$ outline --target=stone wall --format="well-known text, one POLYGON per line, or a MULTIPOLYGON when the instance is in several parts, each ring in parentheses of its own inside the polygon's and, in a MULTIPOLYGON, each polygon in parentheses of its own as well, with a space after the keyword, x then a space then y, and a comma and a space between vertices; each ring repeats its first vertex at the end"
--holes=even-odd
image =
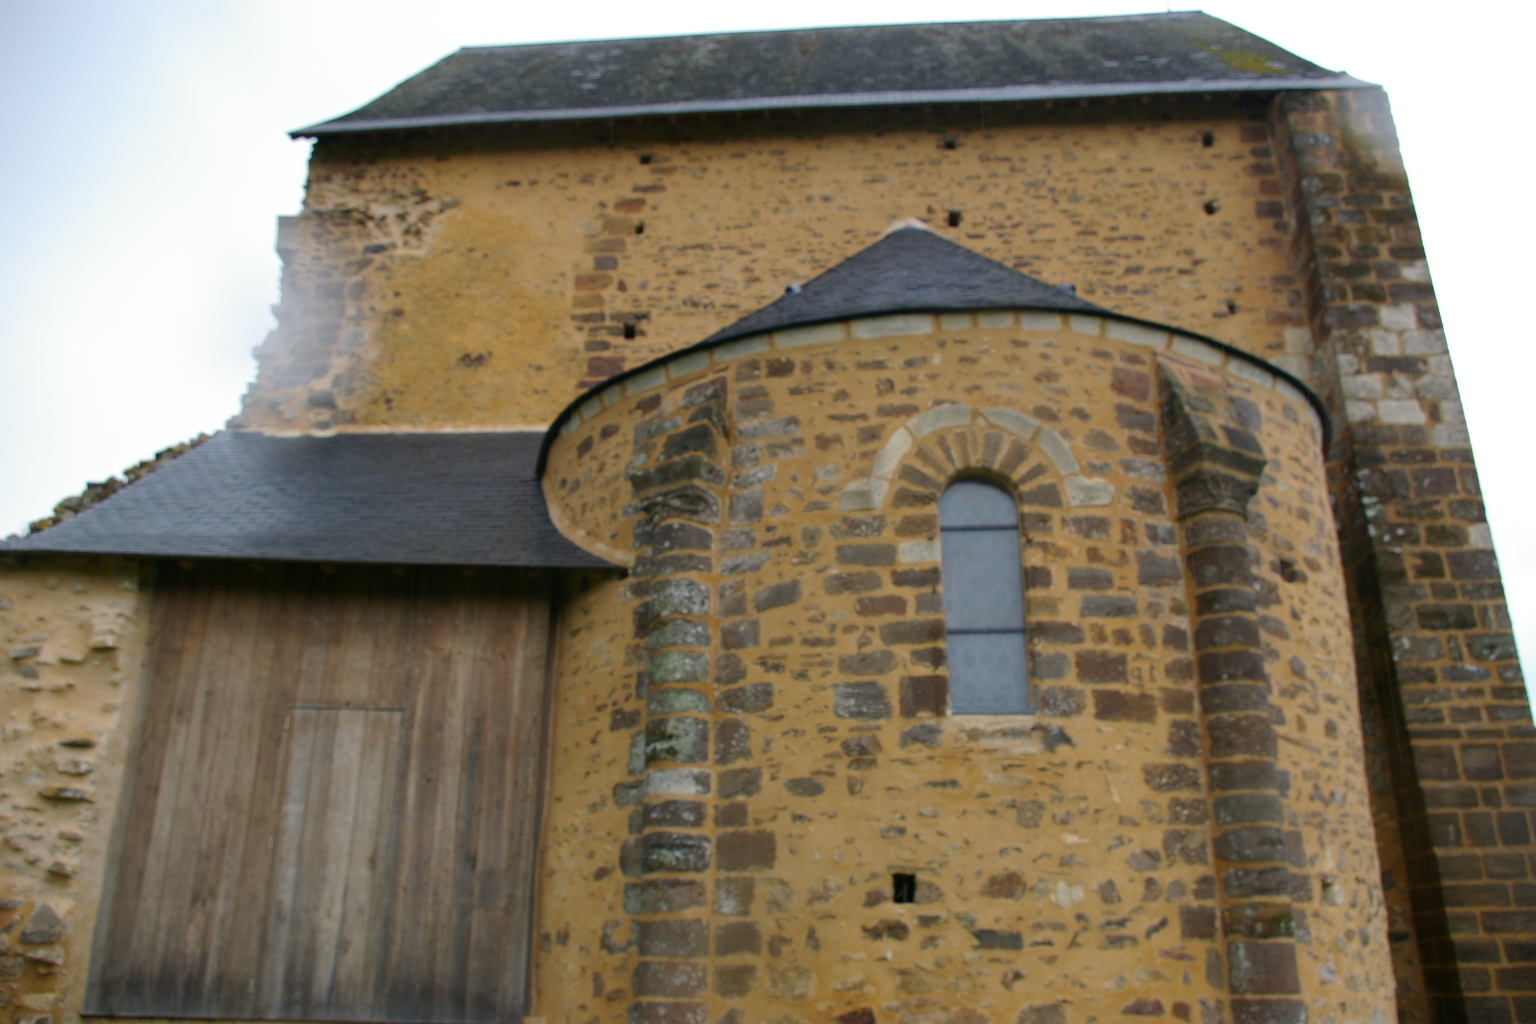
POLYGON ((551 1020, 939 1022, 1050 1024, 1145 1016, 1227 1021, 1383 1021, 1393 1012, 1390 956, 1366 783, 1347 618, 1316 417, 1301 394, 1255 365, 1194 341, 1114 321, 1001 311, 995 314, 885 317, 745 339, 658 367, 595 395, 569 419, 551 450, 545 489, 575 539, 632 556, 633 578, 596 587, 574 607, 557 686, 572 727, 553 768, 572 792, 553 808, 541 928, 563 951, 540 961, 539 1012, 551 1020), (935 501, 945 481, 969 470, 1009 483, 1021 503, 1032 672, 1038 715, 948 716, 935 501), (1236 423, 1263 452, 1249 468, 1256 494, 1219 529, 1201 527, 1180 475, 1171 383, 1217 402, 1205 415, 1230 445, 1236 423), (914 903, 895 903, 896 875, 914 876, 914 903), (627 841, 605 832, 629 813, 627 841))
POLYGON ((148 628, 148 603, 136 565, 108 558, 32 558, 0 560, 0 632, 5 658, 0 664, 0 697, 5 712, 0 742, 0 822, 4 829, 4 850, 0 854, 0 1015, 19 1024, 69 1024, 78 1020, 108 847, 127 753, 148 628))
MULTIPOLYGON (((1298 216, 1292 250, 1316 346, 1315 374, 1341 428, 1333 452, 1335 500, 1349 577, 1356 646, 1381 790, 1378 798, 1385 857, 1392 872, 1403 946, 1411 934, 1423 963, 1423 989, 1403 993, 1415 1019, 1508 1021, 1536 1015, 1536 889, 1532 882, 1531 811, 1536 808, 1536 738, 1446 340, 1385 94, 1372 91, 1291 95, 1275 107, 1276 134, 1288 141, 1298 216)), ((1410 986, 1419 984, 1410 955, 1399 972, 1410 986)))
POLYGON ((273 430, 547 423, 580 389, 706 337, 872 243, 891 220, 922 216, 946 237, 1119 312, 1210 334, 1306 375, 1310 348, 1301 290, 1287 253, 1290 221, 1263 100, 1217 96, 1084 101, 1076 103, 712 117, 576 126, 493 127, 369 139, 323 139, 316 144, 304 212, 281 222, 278 244, 285 265, 278 329, 257 352, 261 370, 234 425, 273 430))

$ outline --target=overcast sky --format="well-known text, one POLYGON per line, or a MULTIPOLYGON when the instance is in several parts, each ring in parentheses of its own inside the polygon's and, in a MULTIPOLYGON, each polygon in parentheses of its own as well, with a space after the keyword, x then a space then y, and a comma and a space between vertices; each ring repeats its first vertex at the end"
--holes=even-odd
MULTIPOLYGON (((176 442, 223 425, 255 370, 250 353, 272 327, 269 307, 279 300, 274 218, 299 210, 309 144, 288 140, 285 131, 349 111, 462 45, 875 23, 1144 13, 1164 8, 1088 0, 1007 3, 1000 0, 780 0, 776 3, 514 3, 377 0, 0 0, 0 193, 7 209, 0 235, 0 535, 21 529, 64 497, 176 442)), ((1516 248, 1533 135, 1509 111, 1524 109, 1533 8, 1523 5, 1370 3, 1353 0, 1231 0, 1204 8, 1315 62, 1384 85, 1392 99, 1473 437, 1493 530, 1522 650, 1536 650, 1536 532, 1520 526, 1534 494, 1523 454, 1536 360, 1524 308, 1526 264, 1516 248)))

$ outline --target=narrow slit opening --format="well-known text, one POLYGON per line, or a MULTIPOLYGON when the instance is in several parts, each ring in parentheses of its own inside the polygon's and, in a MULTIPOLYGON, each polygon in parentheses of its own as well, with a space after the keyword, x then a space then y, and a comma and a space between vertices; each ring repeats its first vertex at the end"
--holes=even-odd
POLYGON ((949 227, 959 227, 962 221, 962 215, 960 211, 949 211, 947 217, 947 223, 949 227))
POLYGON ((893 902, 899 904, 910 904, 915 902, 916 884, 916 878, 914 874, 896 873, 892 875, 893 885, 893 902))
POLYGON ((636 326, 633 322, 623 323, 623 337, 627 340, 631 340, 635 338, 637 333, 636 326))

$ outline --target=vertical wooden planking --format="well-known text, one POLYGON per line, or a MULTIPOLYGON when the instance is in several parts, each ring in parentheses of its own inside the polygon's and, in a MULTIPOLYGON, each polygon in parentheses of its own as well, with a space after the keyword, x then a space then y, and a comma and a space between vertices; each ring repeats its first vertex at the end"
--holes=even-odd
POLYGON ((157 591, 151 661, 91 977, 90 1010, 108 1015, 391 1021, 486 1022, 520 1017, 526 983, 539 801, 542 797, 548 597, 543 575, 519 572, 221 565, 208 562, 193 569, 165 569, 157 591))

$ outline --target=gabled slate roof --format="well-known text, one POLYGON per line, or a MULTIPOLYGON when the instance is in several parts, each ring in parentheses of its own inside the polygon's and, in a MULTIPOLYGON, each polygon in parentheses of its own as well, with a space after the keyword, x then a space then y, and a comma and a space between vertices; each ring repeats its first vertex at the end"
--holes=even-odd
POLYGON ((858 27, 463 48, 350 114, 293 132, 300 136, 505 122, 622 117, 686 113, 925 103, 990 102, 1163 93, 1357 88, 1367 83, 1322 68, 1229 23, 1197 11, 1117 17, 858 27))
POLYGON ((534 472, 542 431, 467 434, 351 434, 328 437, 273 437, 247 432, 226 432, 61 524, 28 537, 0 542, 0 553, 52 552, 305 561, 546 567, 610 567, 562 537, 549 520, 544 496, 534 472))
POLYGON ((967 311, 1026 308, 1102 314, 1110 312, 1058 287, 1048 285, 918 226, 899 228, 800 287, 704 340, 706 345, 745 336, 817 323, 904 312, 967 311))

